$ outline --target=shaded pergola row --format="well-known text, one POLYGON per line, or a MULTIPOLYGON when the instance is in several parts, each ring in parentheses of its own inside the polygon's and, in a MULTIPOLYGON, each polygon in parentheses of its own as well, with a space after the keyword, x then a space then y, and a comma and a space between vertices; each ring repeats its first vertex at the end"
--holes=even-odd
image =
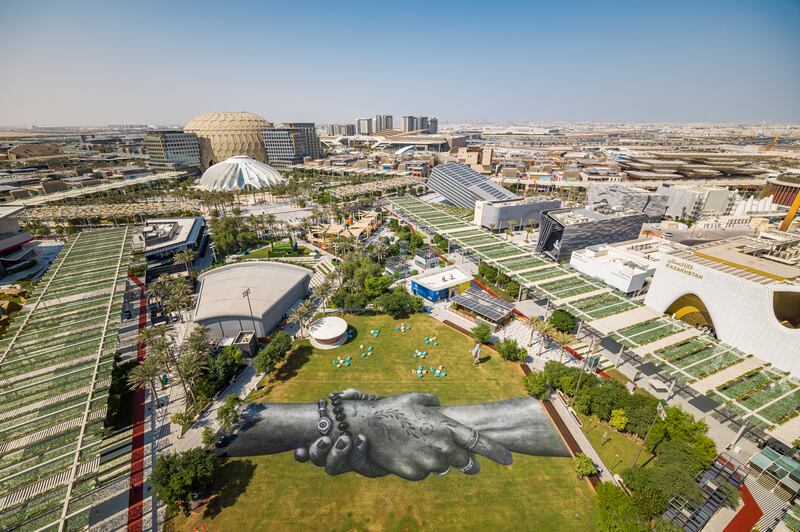
POLYGON ((0 528, 53 529, 81 529, 86 527, 95 494, 99 488, 98 473, 101 469, 101 456, 114 439, 103 432, 114 360, 118 347, 118 333, 131 254, 132 228, 124 227, 82 232, 70 238, 45 275, 28 296, 28 302, 0 341, 0 517, 0 528))
MULTIPOLYGON (((581 320, 578 332, 584 331, 592 336, 591 352, 598 340, 611 339, 618 349, 616 365, 625 355, 649 362, 672 381, 678 381, 695 388, 693 393, 708 394, 709 390, 698 386, 699 382, 734 367, 746 360, 752 361, 737 375, 731 375, 731 380, 750 378, 753 372, 772 376, 776 373, 766 364, 712 337, 703 335, 685 323, 670 316, 653 316, 647 313, 643 303, 611 288, 601 281, 584 275, 569 267, 537 253, 533 249, 510 242, 488 231, 467 223, 437 206, 409 196, 386 199, 386 207, 428 233, 447 239, 449 251, 456 251, 480 264, 487 263, 519 284, 518 300, 528 295, 543 301, 550 308, 563 308, 581 320), (624 313, 637 314, 637 309, 641 309, 640 316, 632 317, 630 322, 623 321, 618 327, 608 327, 608 320, 624 313), (686 354, 680 352, 686 344, 702 341, 703 346, 686 354)), ((767 430, 786 409, 790 413, 796 402, 800 403, 800 380, 782 375, 780 379, 788 388, 764 405, 752 409, 747 401, 717 393, 714 397, 719 400, 716 406, 750 422, 755 432, 767 430), (785 409, 778 406, 780 401, 787 401, 785 409)))

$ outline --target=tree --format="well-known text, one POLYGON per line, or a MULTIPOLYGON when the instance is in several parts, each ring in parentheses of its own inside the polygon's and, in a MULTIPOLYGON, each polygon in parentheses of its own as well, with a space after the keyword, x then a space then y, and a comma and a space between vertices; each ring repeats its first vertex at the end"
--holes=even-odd
POLYGON ((196 398, 193 390, 198 380, 209 366, 209 358, 206 353, 190 350, 184 352, 177 362, 177 366, 182 379, 186 382, 192 401, 195 402, 196 398))
POLYGON ((128 378, 129 386, 133 389, 141 389, 149 385, 153 396, 152 400, 157 403, 158 396, 155 385, 155 380, 159 377, 161 370, 160 364, 155 356, 148 356, 143 360, 134 368, 130 372, 128 378))
POLYGON ((568 333, 564 333, 560 331, 554 331, 551 336, 555 342, 559 345, 560 349, 560 357, 559 362, 561 363, 563 359, 564 352, 566 347, 575 340, 574 335, 568 333))
POLYGON ((204 376, 205 387, 204 394, 210 397, 217 391, 225 386, 235 374, 238 367, 242 362, 243 356, 240 350, 232 345, 223 348, 216 357, 209 360, 208 370, 204 376))
POLYGON ((189 413, 185 412, 178 412, 172 415, 170 419, 171 422, 182 427, 187 425, 191 425, 194 419, 189 413))
POLYGON ((221 424, 224 430, 230 430, 238 420, 239 413, 238 412, 238 408, 244 401, 236 395, 232 394, 226 395, 226 397, 222 406, 217 410, 217 419, 221 424))
POLYGON ((713 461, 717 454, 716 448, 713 441, 707 435, 708 425, 702 420, 697 420, 690 414, 677 407, 666 407, 666 418, 664 422, 659 421, 654 425, 646 444, 649 450, 658 453, 658 448, 661 444, 674 440, 684 441, 694 450, 704 467, 708 467, 713 461))
POLYGON ((652 480, 650 474, 650 470, 640 466, 636 466, 624 471, 621 475, 626 485, 632 492, 633 503, 639 516, 645 520, 650 520, 661 515, 666 508, 669 500, 652 480))
POLYGON ((300 336, 303 336, 307 325, 313 316, 315 311, 314 303, 310 299, 306 299, 294 307, 290 314, 288 319, 289 323, 296 323, 299 327, 300 336))
POLYGON ((602 532, 644 532, 648 529, 641 521, 631 500, 621 488, 609 483, 601 483, 596 490, 596 528, 602 532))
POLYGON ((597 469, 593 462, 591 458, 582 453, 578 453, 574 459, 574 464, 576 472, 580 477, 589 476, 593 475, 597 473, 597 469))
POLYGON ((568 312, 562 309, 556 309, 548 320, 555 330, 565 333, 571 333, 575 330, 576 324, 576 318, 568 312))
MULTIPOLYGON (((537 332, 543 336, 542 331, 544 331, 547 335, 550 331, 550 325, 546 321, 541 318, 537 316, 530 316, 527 322, 530 328, 530 335, 528 344, 529 348, 533 343, 534 334, 537 332)), ((544 343, 544 338, 540 339, 544 343)))
POLYGON ((526 392, 533 397, 540 399, 547 398, 550 394, 550 389, 547 383, 547 379, 544 372, 540 371, 540 372, 531 373, 523 378, 523 382, 526 392))
POLYGON ((153 487, 157 498, 172 508, 178 508, 187 514, 189 510, 189 501, 194 493, 205 493, 210 488, 216 468, 216 460, 213 455, 202 449, 197 448, 177 454, 173 453, 165 453, 158 456, 154 469, 148 480, 153 487))
POLYGON ((287 352, 291 349, 292 341, 290 336, 284 332, 280 332, 274 337, 266 347, 259 352, 254 361, 256 371, 260 373, 266 373, 273 370, 277 363, 284 358, 287 352))
POLYGON ((142 345, 146 346, 148 350, 148 356, 154 358, 158 363, 159 367, 169 371, 174 368, 178 374, 178 376, 187 398, 193 401, 195 400, 193 392, 190 388, 181 368, 176 362, 176 356, 173 341, 174 340, 167 325, 163 324, 157 326, 148 328, 142 331, 136 340, 142 345))
POLYGON ((169 314, 178 314, 180 320, 183 321, 183 312, 191 308, 192 301, 190 296, 184 292, 176 291, 170 293, 167 299, 164 303, 164 310, 169 314))
POLYGON ((405 318, 415 313, 420 312, 423 308, 423 304, 421 298, 411 295, 401 286, 396 286, 392 291, 382 295, 376 300, 375 304, 378 309, 396 319, 405 318))
POLYGON ((214 430, 209 426, 204 427, 201 435, 201 439, 202 443, 206 446, 210 446, 214 443, 215 435, 214 430))
POLYGON ((491 329, 487 323, 483 322, 479 322, 471 331, 473 337, 476 342, 480 344, 486 344, 491 337, 492 333, 491 329))
POLYGON ((183 349, 184 353, 189 352, 200 353, 208 355, 210 352, 210 347, 208 338, 209 328, 203 325, 195 325, 195 326, 184 342, 183 349))
POLYGON ((191 263, 195 260, 196 256, 195 252, 191 248, 186 248, 175 253, 173 259, 173 263, 178 264, 182 264, 185 266, 187 273, 191 271, 191 263))
POLYGON ((512 338, 507 338, 497 342, 494 346, 503 359, 514 362, 524 362, 527 357, 527 353, 526 349, 518 345, 517 341, 512 338))
POLYGON ((327 302, 333 294, 334 290, 334 286, 330 278, 326 277, 316 288, 314 291, 314 294, 317 298, 322 309, 324 316, 327 309, 327 302))
POLYGON ((498 270, 487 263, 481 262, 478 269, 478 273, 488 281, 492 283, 496 282, 498 270))
POLYGON ((612 409, 609 424, 616 430, 622 432, 624 431, 628 423, 628 419, 623 409, 612 409))
POLYGON ((549 322, 541 318, 536 322, 535 326, 540 337, 539 350, 536 356, 540 356, 547 342, 547 338, 553 334, 554 330, 552 326, 549 322))
POLYGON ((377 276, 370 276, 365 279, 364 284, 364 293, 368 300, 374 300, 387 292, 392 282, 390 277, 383 275, 377 276))

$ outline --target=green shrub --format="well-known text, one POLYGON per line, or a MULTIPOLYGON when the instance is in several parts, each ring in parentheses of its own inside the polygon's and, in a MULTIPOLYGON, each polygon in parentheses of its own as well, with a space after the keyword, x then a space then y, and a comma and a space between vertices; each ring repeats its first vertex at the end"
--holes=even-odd
POLYGON ((623 490, 610 483, 602 483, 596 489, 596 527, 601 532, 645 532, 647 528, 640 518, 632 501, 623 490))
POLYGON ((548 397, 550 394, 550 388, 547 383, 545 373, 540 371, 539 372, 535 372, 523 377, 523 383, 526 391, 529 395, 538 399, 542 399, 548 397))
POLYGON ((597 473, 597 469, 593 462, 591 458, 582 453, 578 453, 574 459, 574 464, 576 473, 581 477, 593 475, 597 473))
POLYGON ((494 346, 503 359, 514 362, 524 362, 527 357, 527 352, 525 348, 519 346, 516 340, 511 338, 506 338, 496 343, 494 346))
POLYGON ((420 297, 410 295, 402 286, 396 286, 392 292, 386 293, 379 297, 375 303, 377 308, 396 319, 405 318, 412 314, 421 312, 424 306, 420 297))
POLYGON ((609 423, 614 429, 620 432, 624 431, 628 423, 628 419, 625 413, 625 409, 612 409, 609 423))
POLYGON ((210 487, 215 471, 217 463, 215 457, 203 449, 197 448, 181 453, 165 453, 158 456, 153 472, 148 479, 158 499, 172 508, 181 509, 186 513, 189 509, 189 500, 194 492, 206 493, 210 487))
POLYGON ((204 445, 209 446, 213 444, 215 436, 214 430, 211 427, 207 426, 203 428, 201 440, 204 445))
POLYGON ((273 370, 278 363, 285 358, 292 345, 292 340, 290 335, 284 332, 279 332, 270 342, 267 346, 258 353, 254 360, 254 364, 255 368, 258 373, 267 373, 273 370))
POLYGON ((547 321, 557 330, 566 333, 571 333, 575 330, 576 324, 576 317, 562 309, 556 309, 547 321))
POLYGON ((488 324, 483 322, 479 322, 471 331, 473 337, 476 342, 482 344, 486 344, 491 337, 492 333, 491 329, 488 324))

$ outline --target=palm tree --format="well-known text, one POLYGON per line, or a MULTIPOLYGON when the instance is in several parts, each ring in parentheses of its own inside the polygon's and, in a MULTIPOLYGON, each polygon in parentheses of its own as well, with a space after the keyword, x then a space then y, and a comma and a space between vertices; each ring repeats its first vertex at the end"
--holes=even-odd
POLYGON ((302 337, 309 320, 312 318, 315 310, 313 302, 309 299, 306 299, 296 306, 289 315, 288 321, 291 323, 297 323, 300 328, 300 336, 302 337))
POLYGON ((565 333, 557 330, 550 334, 554 341, 559 344, 560 350, 560 354, 559 363, 562 363, 564 354, 565 348, 569 344, 575 341, 575 336, 569 333, 565 333))
POLYGON ((158 396, 154 382, 159 376, 161 369, 161 365, 156 357, 148 356, 140 362, 136 367, 132 369, 128 377, 128 384, 131 389, 142 389, 150 385, 154 403, 158 406, 158 396))
POLYGON ((157 326, 146 329, 139 334, 137 341, 148 348, 148 357, 152 357, 159 367, 164 369, 169 373, 174 368, 177 373, 185 392, 186 396, 194 401, 194 397, 191 390, 187 387, 185 379, 179 366, 173 343, 173 338, 167 325, 162 324, 157 326))
POLYGON ((513 235, 514 227, 516 224, 517 220, 515 219, 509 219, 508 222, 508 226, 506 232, 507 235, 507 239, 511 236, 513 235))
POLYGON ((185 267, 188 274, 191 270, 191 265, 194 260, 196 256, 195 252, 191 248, 186 248, 180 251, 179 251, 174 254, 173 263, 177 264, 182 263, 185 267))
POLYGON ((267 214, 264 218, 264 224, 268 232, 270 241, 270 245, 274 248, 274 243, 277 238, 276 232, 279 223, 275 215, 271 214, 267 214))
POLYGON ((378 241, 373 247, 378 263, 383 264, 386 258, 388 251, 388 246, 384 242, 378 241))
POLYGON ((201 325, 196 325, 195 327, 185 340, 184 345, 184 350, 198 353, 209 354, 210 348, 208 338, 208 327, 201 325))
POLYGON ((193 389, 197 381, 203 374, 208 365, 208 354, 201 351, 188 350, 184 352, 178 361, 177 365, 180 369, 180 373, 188 386, 187 390, 191 393, 192 401, 195 402, 194 390, 193 389))
MULTIPOLYGON (((530 336, 528 346, 531 346, 533 342, 534 332, 538 332, 542 338, 540 344, 544 344, 544 337, 552 331, 552 326, 545 320, 540 317, 533 316, 528 319, 528 324, 530 328, 530 336)), ((539 354, 541 354, 541 346, 540 350, 539 354)))
POLYGON ((188 294, 179 292, 171 293, 164 304, 164 310, 170 314, 177 313, 181 321, 184 321, 183 312, 187 310, 191 307, 192 300, 188 294))
POLYGON ((156 297, 160 311, 163 311, 163 303, 169 290, 169 288, 171 281, 169 277, 165 275, 162 275, 153 282, 148 285, 146 292, 149 297, 156 297))
POLYGON ((327 307, 327 301, 333 293, 334 289, 334 285, 329 278, 325 278, 316 288, 314 291, 315 296, 317 297, 319 301, 323 311, 323 315, 327 314, 326 313, 327 307))
POLYGON ((547 337, 552 335, 555 331, 555 328, 546 320, 540 318, 536 326, 536 330, 539 334, 540 339, 539 342, 539 351, 535 356, 542 356, 542 350, 544 350, 545 343, 547 342, 547 337))

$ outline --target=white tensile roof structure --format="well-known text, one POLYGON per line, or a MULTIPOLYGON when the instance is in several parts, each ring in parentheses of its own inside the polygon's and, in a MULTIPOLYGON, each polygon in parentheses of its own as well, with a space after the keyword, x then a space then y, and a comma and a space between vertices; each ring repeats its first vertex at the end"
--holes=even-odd
POLYGON ((274 168, 264 163, 245 156, 233 156, 208 168, 203 174, 198 183, 199 188, 211 191, 232 191, 252 189, 258 190, 267 189, 285 182, 283 176, 274 168))

